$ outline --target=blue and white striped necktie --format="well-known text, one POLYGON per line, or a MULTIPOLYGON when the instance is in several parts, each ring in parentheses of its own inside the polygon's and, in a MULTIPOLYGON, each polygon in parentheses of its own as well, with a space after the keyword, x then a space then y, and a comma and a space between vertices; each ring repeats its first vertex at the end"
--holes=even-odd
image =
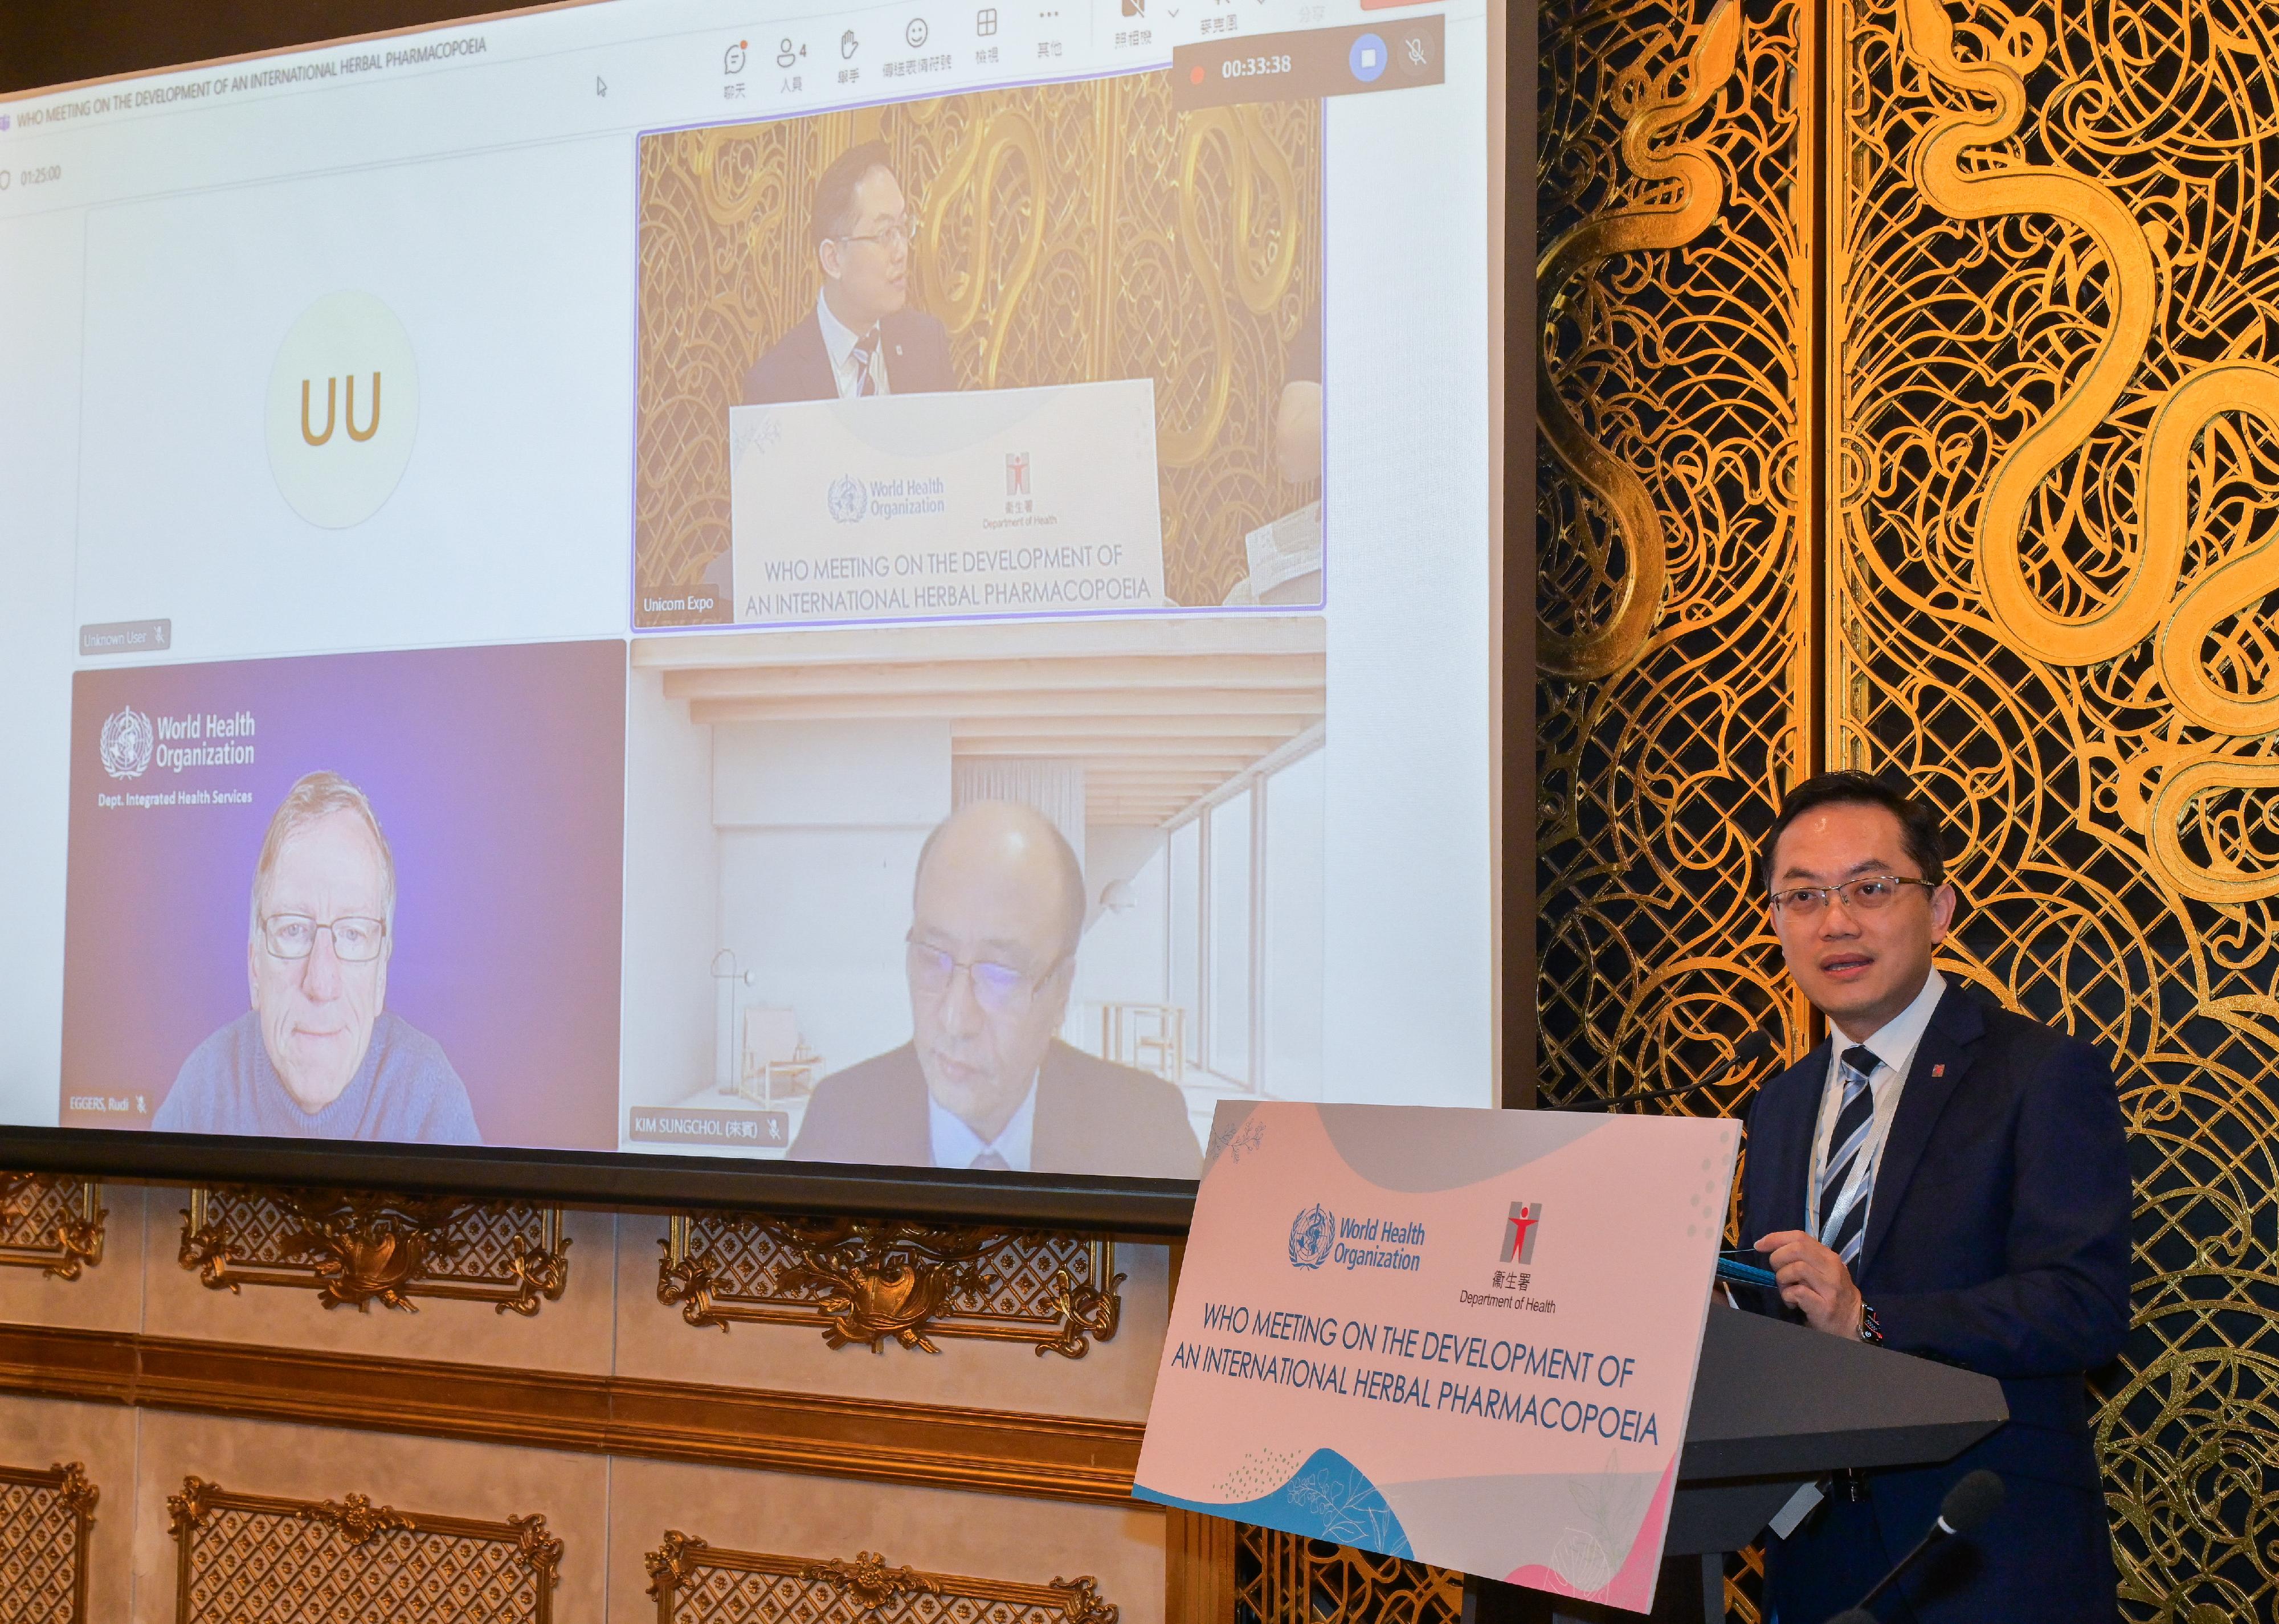
POLYGON ((1857 1271, 1874 1175, 1871 1165, 1847 1191, 1866 1153, 1875 1118, 1875 1104, 1870 1082, 1879 1060, 1865 1045, 1847 1049, 1841 1057, 1844 1092, 1819 1189, 1820 1234, 1822 1243, 1838 1254, 1848 1270, 1857 1271))

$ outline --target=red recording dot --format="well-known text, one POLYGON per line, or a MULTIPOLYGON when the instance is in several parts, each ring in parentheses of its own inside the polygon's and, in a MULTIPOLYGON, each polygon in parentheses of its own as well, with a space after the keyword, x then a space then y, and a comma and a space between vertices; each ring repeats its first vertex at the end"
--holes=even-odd
POLYGON ((1196 65, 1191 71, 1191 82, 1199 85, 1203 83, 1206 76, 1203 67, 1196 65))

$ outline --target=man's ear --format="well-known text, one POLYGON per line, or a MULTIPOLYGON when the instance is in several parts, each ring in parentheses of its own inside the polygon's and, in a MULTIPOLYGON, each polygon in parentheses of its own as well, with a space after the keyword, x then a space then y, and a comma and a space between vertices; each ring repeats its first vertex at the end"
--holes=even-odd
POLYGON ((816 246, 819 264, 825 278, 833 281, 838 280, 843 273, 843 263, 840 243, 834 239, 825 238, 816 246))
POLYGON ((252 1007, 258 1009, 258 968, 256 954, 260 950, 258 934, 249 938, 246 965, 248 977, 249 1003, 252 1007))
POLYGON ((1934 946, 1943 942, 1950 929, 1959 904, 1959 896, 1952 883, 1942 882, 1931 894, 1932 924, 1932 939, 1934 946))

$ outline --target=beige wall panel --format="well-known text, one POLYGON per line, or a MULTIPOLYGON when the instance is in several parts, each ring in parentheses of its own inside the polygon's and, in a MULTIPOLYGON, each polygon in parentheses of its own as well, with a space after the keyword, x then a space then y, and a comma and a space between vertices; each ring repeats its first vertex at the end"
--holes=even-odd
POLYGON ((490 1520, 539 1513, 564 1546, 553 1615, 556 1624, 596 1624, 602 1616, 610 1463, 598 1457, 145 1411, 142 1419, 140 1484, 134 1508, 134 1624, 174 1624, 176 1545, 169 1532, 165 1499, 192 1474, 236 1491, 312 1500, 338 1499, 353 1491, 398 1509, 490 1520))
POLYGON ((177 1261, 188 1192, 179 1189, 150 1190, 147 1249, 148 1313, 143 1329, 154 1336, 313 1349, 344 1353, 607 1375, 610 1362, 615 1214, 573 1211, 566 1215, 568 1281, 560 1301, 545 1302, 533 1318, 500 1311, 493 1304, 422 1298, 415 1314, 373 1305, 368 1311, 322 1306, 314 1289, 248 1284, 237 1292, 211 1288, 177 1261))
POLYGON ((64 1328, 130 1331, 141 1329, 142 1314, 144 1191, 137 1186, 108 1184, 102 1187, 100 1205, 106 1212, 103 1261, 83 1268, 77 1280, 53 1279, 36 1268, 0 1267, 0 1321, 48 1325, 64 1328))
POLYGON ((126 1624, 130 1613, 136 1438, 136 1413, 127 1407, 0 1397, 0 1463, 39 1471, 70 1460, 81 1463, 100 1495, 88 1544, 88 1624, 126 1624))
POLYGON ((1143 1507, 1092 1507, 923 1489, 870 1485, 819 1478, 619 1459, 612 1467, 609 1624, 651 1624, 656 1616, 643 1559, 670 1528, 703 1539, 715 1546, 825 1559, 879 1551, 892 1566, 1041 1584, 1057 1578, 1094 1577, 1104 1597, 1121 1608, 1120 1624, 1163 1624, 1164 1516, 1143 1507))
POLYGON ((1158 1246, 1117 1245, 1116 1268, 1126 1276, 1118 1334, 1077 1360, 1036 1352, 1034 1344, 938 1337, 939 1355, 886 1344, 876 1355, 857 1345, 833 1351, 817 1327, 738 1324, 728 1330, 688 1325, 679 1306, 659 1302, 656 1288, 668 1221, 661 1216, 625 1214, 620 1223, 617 1374, 626 1376, 1035 1413, 1138 1421, 1147 1415, 1168 1316, 1168 1252, 1158 1246))

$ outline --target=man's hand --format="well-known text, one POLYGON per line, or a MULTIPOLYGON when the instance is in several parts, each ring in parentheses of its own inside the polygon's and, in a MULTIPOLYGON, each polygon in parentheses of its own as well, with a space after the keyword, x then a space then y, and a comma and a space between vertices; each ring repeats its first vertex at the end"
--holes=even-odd
POLYGON ((1802 1229, 1768 1234, 1756 1243, 1756 1250, 1766 1257, 1776 1280, 1784 1302, 1802 1313, 1812 1329, 1850 1338, 1858 1337, 1862 1319, 1862 1298, 1838 1255, 1802 1229))

